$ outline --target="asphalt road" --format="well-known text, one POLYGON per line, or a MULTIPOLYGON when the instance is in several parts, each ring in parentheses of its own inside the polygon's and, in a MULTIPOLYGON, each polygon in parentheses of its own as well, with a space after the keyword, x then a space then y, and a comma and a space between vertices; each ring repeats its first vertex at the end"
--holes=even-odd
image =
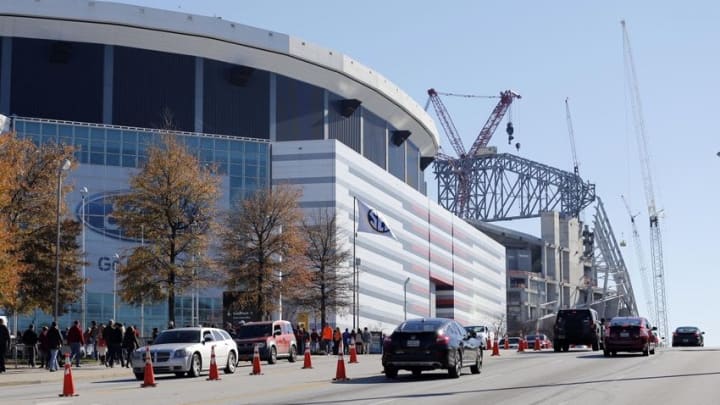
POLYGON ((158 376, 156 388, 140 388, 129 369, 90 367, 73 370, 75 388, 79 396, 68 398, 61 397, 63 372, 52 373, 42 370, 19 369, 0 375, 0 403, 5 404, 264 404, 460 404, 477 403, 504 404, 578 404, 703 403, 716 403, 720 397, 720 348, 666 348, 649 357, 631 354, 604 359, 601 353, 588 350, 572 350, 566 354, 549 351, 520 353, 501 351, 500 358, 486 355, 481 375, 471 375, 467 368, 459 379, 449 379, 445 371, 427 372, 416 378, 409 373, 401 371, 397 379, 389 380, 383 375, 379 355, 359 356, 359 363, 350 365, 344 357, 348 381, 334 382, 338 363, 337 356, 313 356, 313 369, 302 370, 302 361, 291 363, 282 360, 272 366, 262 363, 262 375, 249 375, 252 367, 246 362, 232 375, 221 374, 221 381, 206 381, 207 375, 195 379, 158 376))

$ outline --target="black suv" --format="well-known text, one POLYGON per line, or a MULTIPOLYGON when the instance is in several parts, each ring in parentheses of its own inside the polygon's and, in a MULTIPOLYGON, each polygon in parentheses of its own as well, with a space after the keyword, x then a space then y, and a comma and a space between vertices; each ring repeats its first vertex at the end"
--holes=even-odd
POLYGON ((592 309, 563 309, 558 311, 554 327, 554 334, 553 347, 555 352, 564 351, 568 351, 571 345, 586 345, 592 347, 593 352, 600 349, 602 327, 596 311, 592 309))

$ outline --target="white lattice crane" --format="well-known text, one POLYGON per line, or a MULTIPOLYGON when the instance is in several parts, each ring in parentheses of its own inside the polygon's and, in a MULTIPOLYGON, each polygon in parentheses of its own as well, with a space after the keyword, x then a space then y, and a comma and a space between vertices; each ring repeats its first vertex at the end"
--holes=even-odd
POLYGON ((642 177, 648 211, 651 242, 651 257, 655 311, 655 318, 660 335, 664 337, 668 337, 667 301, 666 297, 663 253, 661 231, 659 225, 659 212, 656 206, 650 162, 650 157, 644 123, 639 88, 630 41, 624 19, 621 23, 623 34, 623 43, 625 74, 629 91, 635 132, 637 139, 642 177))
POLYGON ((579 175, 579 166, 576 149, 575 145, 574 132, 570 110, 569 105, 568 98, 565 99, 566 113, 566 118, 571 148, 573 162, 574 174, 579 175))

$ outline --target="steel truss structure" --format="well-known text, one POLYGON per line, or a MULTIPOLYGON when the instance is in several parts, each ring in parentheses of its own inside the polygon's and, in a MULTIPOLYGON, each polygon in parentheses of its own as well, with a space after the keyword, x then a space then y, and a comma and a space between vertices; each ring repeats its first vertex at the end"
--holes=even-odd
POLYGON ((578 175, 510 154, 485 154, 456 160, 452 163, 445 160, 435 160, 434 171, 438 184, 438 203, 456 215, 468 221, 495 221, 538 217, 544 211, 557 211, 564 215, 578 216, 579 212, 595 200, 595 185, 582 180, 578 175), (460 205, 459 192, 465 183, 469 184, 470 191, 465 206, 460 205))
POLYGON ((594 298, 590 305, 597 310, 604 317, 608 319, 614 316, 638 316, 638 310, 630 277, 609 220, 606 213, 601 199, 597 196, 597 205, 594 217, 593 231, 594 247, 592 262, 593 272, 597 281, 595 288, 599 294, 591 294, 594 298), (618 305, 607 305, 614 302, 618 305), (598 286, 602 280, 602 287, 598 286))

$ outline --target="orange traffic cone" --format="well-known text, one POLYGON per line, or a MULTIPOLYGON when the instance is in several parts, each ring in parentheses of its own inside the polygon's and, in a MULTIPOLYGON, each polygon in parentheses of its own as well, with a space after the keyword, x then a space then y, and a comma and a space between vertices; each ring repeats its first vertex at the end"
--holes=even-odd
POLYGON ((343 355, 343 347, 341 342, 338 352, 338 361, 336 371, 336 377, 332 381, 346 381, 350 379, 346 377, 345 365, 343 355))
POLYGON ((257 345, 255 345, 254 350, 252 365, 252 371, 249 375, 258 375, 262 374, 261 372, 260 359, 259 350, 257 345))
POLYGON ((518 345, 518 352, 524 352, 524 339, 522 338, 520 338, 518 345))
POLYGON ((218 367, 216 361, 215 353, 214 348, 215 350, 215 346, 214 344, 211 348, 211 354, 210 367, 209 376, 206 380, 221 380, 220 376, 219 375, 218 367))
POLYGON ((144 381, 141 385, 142 388, 149 387, 154 387, 157 385, 155 381, 154 373, 149 346, 146 346, 146 359, 144 373, 144 381))
POLYGON ((499 349, 498 341, 496 339, 495 341, 492 350, 492 356, 500 356, 499 349))
POLYGON ((488 350, 492 349, 492 341, 490 337, 488 336, 487 340, 486 341, 486 347, 488 350))
POLYGON ((312 368, 311 354, 309 345, 306 345, 306 346, 304 354, 304 364, 302 368, 303 369, 312 369, 313 367, 312 368))
POLYGON ((64 379, 63 386, 63 390, 62 394, 59 394, 60 397, 77 396, 79 395, 75 391, 74 384, 71 369, 71 365, 70 354, 66 352, 65 356, 64 379))
POLYGON ((509 350, 509 339, 506 335, 505 337, 504 342, 504 350, 509 350))
POLYGON ((350 343, 350 347, 349 351, 350 357, 349 363, 359 363, 357 356, 356 344, 355 343, 354 339, 351 339, 350 343))
POLYGON ((534 351, 540 351, 541 349, 539 337, 540 336, 536 333, 534 341, 534 351))

